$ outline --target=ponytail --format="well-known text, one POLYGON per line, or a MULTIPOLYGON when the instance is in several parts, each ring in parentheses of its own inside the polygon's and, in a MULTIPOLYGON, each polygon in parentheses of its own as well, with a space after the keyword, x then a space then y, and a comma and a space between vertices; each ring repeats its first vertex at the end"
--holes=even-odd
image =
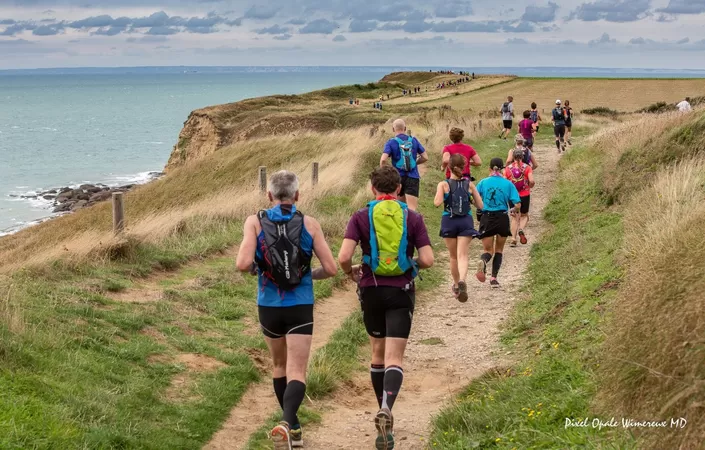
POLYGON ((460 178, 464 175, 464 171, 467 160, 463 155, 455 154, 450 157, 449 167, 452 174, 459 178, 460 178))

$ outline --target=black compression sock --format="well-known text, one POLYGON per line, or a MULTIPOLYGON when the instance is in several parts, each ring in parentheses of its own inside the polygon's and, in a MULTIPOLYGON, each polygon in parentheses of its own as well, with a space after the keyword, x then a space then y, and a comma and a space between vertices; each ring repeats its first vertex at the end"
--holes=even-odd
POLYGON ((488 253, 485 253, 481 255, 481 259, 486 263, 489 263, 492 258, 492 254, 488 253))
MULTIPOLYGON (((284 398, 284 394, 286 390, 287 384, 287 377, 281 377, 279 378, 273 378, 273 385, 276 396, 279 403, 283 410, 284 398)), ((298 416, 294 423, 289 425, 293 427, 299 424, 298 416)))
POLYGON ((556 141, 556 145, 557 149, 561 150, 560 149, 561 147, 560 145, 560 141, 558 138, 556 141))
POLYGON ((372 385, 376 396, 379 408, 381 408, 384 388, 385 369, 383 364, 371 364, 370 373, 372 385))
POLYGON ((384 388, 382 406, 380 407, 391 410, 400 391, 403 380, 403 371, 401 367, 395 366, 390 366, 385 370, 384 383, 384 388))
POLYGON ((305 395, 306 385, 298 380, 292 380, 287 385, 283 400, 283 420, 287 422, 292 427, 298 423, 297 414, 299 408, 304 399, 305 395))
POLYGON ((498 274, 502 264, 503 254, 501 253, 495 253, 493 260, 492 275, 495 279, 496 278, 498 274))

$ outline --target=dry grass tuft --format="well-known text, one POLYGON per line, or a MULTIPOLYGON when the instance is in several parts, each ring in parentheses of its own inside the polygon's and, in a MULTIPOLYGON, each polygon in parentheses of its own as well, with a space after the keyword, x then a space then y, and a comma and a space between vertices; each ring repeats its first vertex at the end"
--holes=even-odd
MULTIPOLYGON (((6 328, 10 333, 17 334, 22 334, 25 330, 25 322, 20 309, 15 303, 13 297, 13 287, 9 279, 0 276, 0 332, 2 327, 6 328)), ((3 349, 1 341, 0 344, 0 357, 2 357, 3 349)))

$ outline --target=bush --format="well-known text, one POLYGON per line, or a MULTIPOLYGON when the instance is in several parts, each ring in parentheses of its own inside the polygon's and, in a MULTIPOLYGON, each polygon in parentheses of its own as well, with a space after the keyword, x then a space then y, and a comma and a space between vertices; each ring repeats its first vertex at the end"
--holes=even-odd
POLYGON ((613 117, 619 115, 618 111, 611 109, 607 107, 603 107, 599 106, 599 107, 588 108, 581 111, 582 114, 590 115, 611 116, 613 117))
POLYGON ((635 112, 639 113, 662 113, 674 111, 677 109, 675 105, 664 102, 657 102, 635 112))

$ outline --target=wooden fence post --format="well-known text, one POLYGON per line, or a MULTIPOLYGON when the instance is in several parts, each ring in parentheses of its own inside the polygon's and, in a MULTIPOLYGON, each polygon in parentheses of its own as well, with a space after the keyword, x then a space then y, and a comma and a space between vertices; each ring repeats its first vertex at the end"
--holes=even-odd
POLYGON ((112 195, 113 217, 113 230, 116 235, 122 233, 125 225, 124 213, 123 192, 114 192, 112 195))
POLYGON ((262 193, 266 193, 267 187, 267 182, 266 167, 264 166, 260 166, 259 169, 259 184, 260 192, 262 193))
POLYGON ((482 130, 483 124, 482 120, 479 120, 478 125, 479 125, 479 129, 482 130))
POLYGON ((477 131, 477 123, 473 123, 473 131, 477 131))
POLYGON ((319 165, 318 161, 313 163, 312 172, 312 185, 315 186, 318 184, 319 176, 319 165))

